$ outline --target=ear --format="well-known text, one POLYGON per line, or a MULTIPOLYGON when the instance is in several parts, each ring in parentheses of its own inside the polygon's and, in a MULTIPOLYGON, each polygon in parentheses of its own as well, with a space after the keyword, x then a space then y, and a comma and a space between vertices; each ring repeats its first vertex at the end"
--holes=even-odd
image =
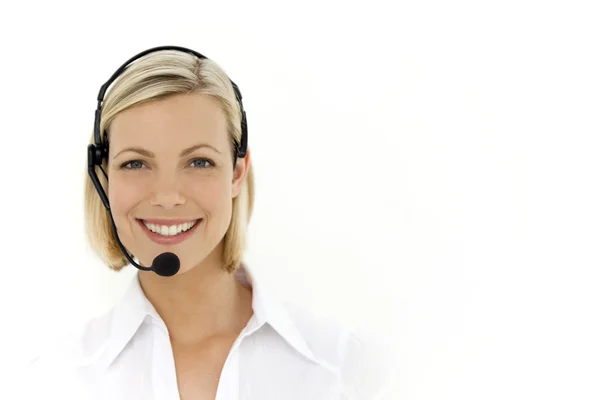
POLYGON ((232 199, 238 196, 245 181, 250 167, 251 158, 251 154, 250 149, 247 149, 246 156, 243 158, 237 158, 237 163, 233 173, 232 188, 232 199))

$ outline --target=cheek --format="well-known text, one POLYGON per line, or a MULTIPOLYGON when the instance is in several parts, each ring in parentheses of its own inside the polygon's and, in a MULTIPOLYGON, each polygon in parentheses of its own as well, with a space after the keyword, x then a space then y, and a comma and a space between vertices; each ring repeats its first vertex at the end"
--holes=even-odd
POLYGON ((192 184, 188 187, 192 188, 191 192, 194 201, 204 209, 208 213, 215 213, 226 205, 227 198, 231 202, 231 184, 226 180, 221 177, 215 177, 210 179, 206 179, 199 183, 192 184))
POLYGON ((119 176, 109 177, 108 196, 114 219, 120 218, 119 219, 126 217, 130 211, 140 200, 143 195, 143 190, 139 182, 119 176))

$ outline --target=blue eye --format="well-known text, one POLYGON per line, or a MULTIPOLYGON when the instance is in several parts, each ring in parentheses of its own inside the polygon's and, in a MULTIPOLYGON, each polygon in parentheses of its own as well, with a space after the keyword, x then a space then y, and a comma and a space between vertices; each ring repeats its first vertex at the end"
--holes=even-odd
POLYGON ((192 161, 192 165, 197 168, 206 168, 213 165, 213 164, 210 160, 202 158, 198 159, 196 159, 192 161))
POLYGON ((122 166, 120 167, 127 169, 137 169, 142 168, 143 164, 142 162, 137 160, 135 160, 122 164, 122 166))

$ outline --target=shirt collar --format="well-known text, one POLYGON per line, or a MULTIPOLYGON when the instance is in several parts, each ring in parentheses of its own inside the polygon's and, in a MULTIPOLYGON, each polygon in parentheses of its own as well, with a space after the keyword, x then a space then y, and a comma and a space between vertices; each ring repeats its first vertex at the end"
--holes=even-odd
MULTIPOLYGON (((276 298, 260 281, 254 272, 247 265, 242 263, 234 273, 237 279, 244 285, 252 288, 253 296, 252 300, 253 316, 245 329, 245 333, 249 335, 256 331, 265 324, 269 325, 294 349, 312 362, 319 363, 310 349, 291 317, 284 303, 276 298)), ((145 321, 157 323, 165 329, 164 322, 143 292, 139 280, 139 271, 136 272, 121 301, 115 306, 110 323, 110 335, 107 339, 104 355, 105 364, 109 366, 120 353, 145 321)))

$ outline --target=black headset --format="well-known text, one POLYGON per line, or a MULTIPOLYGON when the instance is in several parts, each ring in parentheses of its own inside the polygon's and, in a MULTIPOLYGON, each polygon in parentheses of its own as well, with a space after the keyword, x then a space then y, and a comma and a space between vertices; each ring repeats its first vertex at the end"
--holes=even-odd
MULTIPOLYGON (((166 252, 159 254, 154 260, 151 267, 144 267, 135 262, 129 254, 119 239, 107 196, 99 180, 95 170, 96 165, 100 168, 108 181, 107 173, 102 169, 102 163, 104 159, 108 159, 108 142, 106 132, 104 132, 104 141, 102 141, 100 130, 101 114, 105 93, 114 80, 136 60, 150 53, 165 50, 176 50, 194 55, 200 59, 208 58, 193 50, 178 46, 161 46, 148 49, 132 57, 123 64, 100 89, 97 99, 98 103, 95 113, 94 132, 94 144, 88 144, 88 173, 93 184, 100 197, 103 204, 109 215, 114 236, 119 247, 129 262, 137 268, 144 271, 152 271, 166 277, 174 275, 179 271, 180 265, 179 259, 174 253, 166 252)), ((241 141, 234 144, 233 160, 234 169, 238 158, 245 158, 247 153, 248 132, 246 114, 243 107, 241 93, 237 85, 231 81, 241 113, 241 141)))
MULTIPOLYGON (((100 89, 97 99, 98 103, 95 113, 94 130, 94 140, 95 144, 88 144, 88 172, 105 208, 110 211, 110 207, 107 196, 99 181, 94 167, 98 165, 108 180, 106 173, 102 168, 103 159, 108 159, 108 142, 106 132, 104 132, 104 142, 100 133, 100 128, 102 107, 106 91, 111 84, 136 60, 150 53, 165 50, 176 50, 194 55, 200 59, 208 59, 205 56, 193 50, 184 47, 176 46, 160 46, 145 50, 132 57, 121 66, 100 89)), ((234 169, 238 158, 245 158, 247 151, 248 134, 246 112, 244 111, 241 92, 236 84, 230 79, 241 113, 241 138, 240 142, 234 145, 233 159, 234 169)))

